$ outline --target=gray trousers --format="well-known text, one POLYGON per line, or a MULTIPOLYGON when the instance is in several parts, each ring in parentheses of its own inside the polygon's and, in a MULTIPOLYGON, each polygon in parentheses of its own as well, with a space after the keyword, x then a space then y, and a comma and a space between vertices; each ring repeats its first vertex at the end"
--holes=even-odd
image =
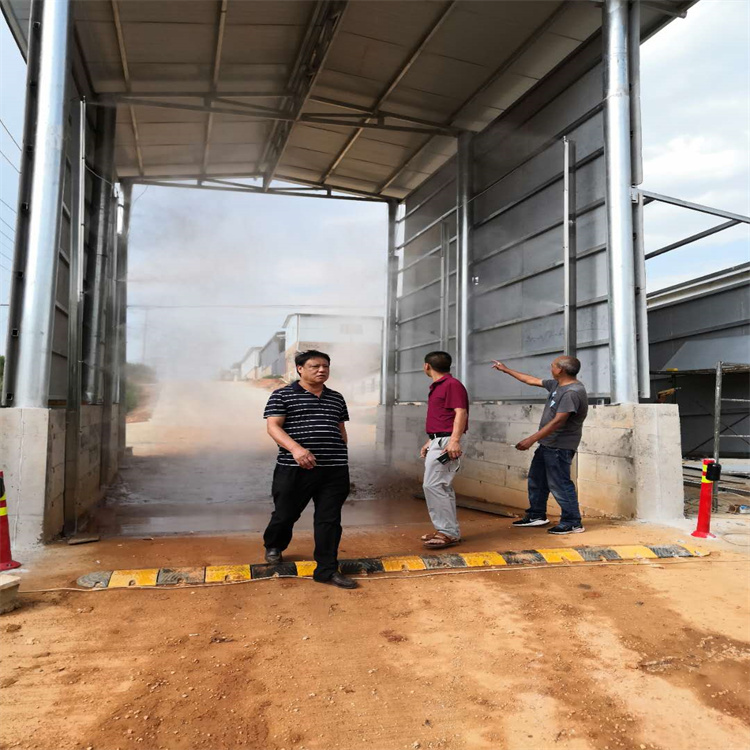
POLYGON ((425 470, 423 484, 423 488, 430 517, 435 530, 456 538, 460 538, 460 531, 457 518, 456 503, 456 496, 452 484, 461 460, 453 460, 443 464, 437 461, 449 441, 448 437, 432 439, 425 461, 425 470))

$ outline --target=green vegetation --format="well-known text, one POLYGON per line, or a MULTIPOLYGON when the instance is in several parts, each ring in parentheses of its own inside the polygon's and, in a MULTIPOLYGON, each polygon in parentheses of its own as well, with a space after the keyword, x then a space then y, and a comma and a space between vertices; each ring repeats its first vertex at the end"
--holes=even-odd
POLYGON ((142 399, 142 386, 157 383, 156 371, 152 368, 144 364, 138 363, 127 363, 125 368, 126 386, 125 401, 126 409, 126 413, 130 413, 138 407, 142 399))

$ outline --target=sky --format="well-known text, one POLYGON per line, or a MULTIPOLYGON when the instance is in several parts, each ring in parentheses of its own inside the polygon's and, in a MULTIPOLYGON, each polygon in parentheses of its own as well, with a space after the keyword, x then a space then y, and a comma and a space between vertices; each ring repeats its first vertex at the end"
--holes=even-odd
MULTIPOLYGON (((386 207, 355 202, 257 196, 136 186, 131 224, 129 305, 233 305, 231 309, 184 308, 177 310, 129 310, 128 359, 156 365, 165 374, 209 375, 239 359, 250 346, 264 344, 301 302, 347 311, 379 312, 383 304, 386 239, 386 207), (247 307, 255 305, 277 305, 262 311, 247 307)), ((750 4, 744 0, 700 0, 684 20, 677 19, 642 46, 642 93, 645 189, 740 213, 750 214, 750 4)), ((647 262, 649 291, 750 260, 750 229, 744 224, 647 262)), ((19 150, 7 132, 0 127, 0 325, 0 353, 4 353, 18 174, 19 150)), ((25 66, 4 22, 0 19, 0 118, 18 144, 22 134, 25 66)), ((646 250, 652 250, 724 221, 683 209, 651 204, 645 208, 646 250)))

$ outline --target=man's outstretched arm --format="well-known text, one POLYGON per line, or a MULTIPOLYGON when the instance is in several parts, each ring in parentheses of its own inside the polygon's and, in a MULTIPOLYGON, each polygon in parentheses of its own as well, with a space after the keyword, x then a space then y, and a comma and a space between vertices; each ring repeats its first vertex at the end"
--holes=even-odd
POLYGON ((543 387, 543 382, 540 378, 513 370, 502 363, 498 361, 493 361, 493 368, 501 372, 508 374, 523 383, 532 386, 543 387))

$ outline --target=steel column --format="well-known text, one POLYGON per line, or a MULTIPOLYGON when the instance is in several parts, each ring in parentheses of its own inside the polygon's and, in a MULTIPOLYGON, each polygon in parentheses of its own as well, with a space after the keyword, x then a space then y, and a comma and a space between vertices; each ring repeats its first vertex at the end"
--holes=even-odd
POLYGON ((628 0, 604 0, 603 15, 605 122, 605 136, 608 249, 610 360, 610 395, 612 403, 638 403, 638 392, 635 297, 635 273, 631 187, 630 97, 628 69, 628 0))
POLYGON ((32 11, 24 137, 24 146, 14 267, 15 281, 12 298, 8 340, 9 366, 6 404, 20 407, 47 407, 48 400, 59 239, 64 179, 63 172, 67 110, 66 85, 68 66, 70 0, 36 1, 32 11))
POLYGON ((101 399, 102 342, 104 334, 102 321, 106 296, 106 275, 111 242, 110 228, 110 215, 113 203, 114 143, 116 120, 116 110, 101 107, 97 112, 97 129, 92 198, 92 232, 94 239, 87 261, 87 276, 88 285, 84 315, 86 332, 83 350, 84 372, 84 395, 87 403, 98 403, 101 399))
POLYGON ((381 405, 384 410, 384 432, 385 462, 388 466, 392 463, 393 429, 393 407, 396 400, 397 304, 398 276, 397 233, 397 220, 398 202, 394 200, 388 202, 388 238, 386 276, 386 289, 385 312, 383 324, 383 346, 381 368, 381 405))
MULTIPOLYGON (((723 362, 719 361, 716 366, 715 385, 714 425, 713 457, 715 463, 720 463, 721 418, 721 410, 723 379, 723 362)), ((718 482, 714 481, 712 489, 712 508, 714 511, 718 510, 718 482)))
POLYGON ((119 292, 118 298, 119 304, 119 331, 118 338, 119 350, 118 355, 119 375, 117 387, 117 399, 119 404, 118 455, 118 462, 121 463, 124 457, 126 446, 127 383, 127 308, 128 286, 127 280, 128 272, 128 245, 132 199, 132 185, 129 181, 121 184, 123 197, 122 222, 118 242, 118 264, 117 281, 119 292))
POLYGON ((72 173, 73 193, 72 197, 68 308, 68 347, 67 352, 68 374, 66 408, 65 473, 63 511, 63 531, 65 536, 71 536, 77 530, 77 496, 79 484, 79 469, 82 389, 81 364, 82 355, 83 287, 84 248, 86 232, 86 204, 85 197, 86 175, 86 101, 81 100, 74 121, 77 126, 77 151, 72 173))
POLYGON ((457 213, 456 318, 456 356, 458 361, 457 374, 459 379, 468 389, 469 351, 469 272, 471 260, 471 181, 472 135, 466 132, 458 137, 457 166, 457 213))
POLYGON ((566 137, 563 140, 563 156, 564 166, 563 189, 563 259, 564 281, 564 354, 571 356, 576 356, 577 340, 577 275, 576 270, 577 256, 576 233, 576 150, 575 143, 566 137))

